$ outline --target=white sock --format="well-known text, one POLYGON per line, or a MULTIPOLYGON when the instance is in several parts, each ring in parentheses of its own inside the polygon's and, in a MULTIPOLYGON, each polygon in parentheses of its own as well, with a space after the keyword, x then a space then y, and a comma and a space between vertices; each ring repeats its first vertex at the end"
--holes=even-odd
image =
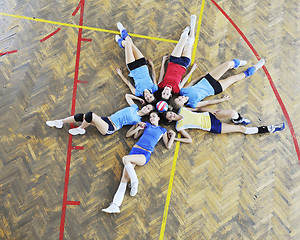
POLYGON ((137 176, 133 166, 131 163, 129 163, 125 165, 125 167, 131 180, 131 183, 136 182, 138 182, 137 176))
POLYGON ((195 38, 189 37, 187 40, 187 44, 193 45, 195 40, 195 38))
POLYGON ((123 201, 124 197, 126 191, 127 183, 120 182, 120 184, 117 191, 114 196, 113 200, 113 204, 114 203, 118 206, 120 207, 123 201))
POLYGON ((258 133, 258 128, 256 127, 246 127, 246 130, 244 134, 254 134, 258 133))

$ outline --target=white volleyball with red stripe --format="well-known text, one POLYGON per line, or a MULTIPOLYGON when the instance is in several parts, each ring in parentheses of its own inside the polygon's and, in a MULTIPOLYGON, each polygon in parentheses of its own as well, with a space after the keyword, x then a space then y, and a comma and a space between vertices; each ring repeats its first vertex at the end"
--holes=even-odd
POLYGON ((160 113, 164 112, 168 110, 168 103, 164 101, 159 101, 156 105, 156 109, 160 112, 162 112, 160 113))

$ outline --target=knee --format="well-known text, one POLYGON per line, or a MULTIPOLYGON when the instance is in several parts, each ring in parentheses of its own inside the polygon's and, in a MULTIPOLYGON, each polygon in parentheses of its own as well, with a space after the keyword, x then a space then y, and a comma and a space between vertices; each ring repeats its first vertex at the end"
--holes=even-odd
POLYGON ((93 112, 89 112, 85 114, 84 118, 86 122, 91 123, 93 118, 93 112))
POLYGON ((122 159, 123 164, 125 165, 129 163, 129 161, 127 157, 128 156, 124 156, 122 159))
POLYGON ((235 62, 233 61, 228 61, 223 64, 227 67, 226 68, 230 69, 234 67, 235 66, 235 62))
POLYGON ((84 114, 83 113, 79 113, 75 115, 74 116, 74 120, 77 122, 83 122, 84 114))

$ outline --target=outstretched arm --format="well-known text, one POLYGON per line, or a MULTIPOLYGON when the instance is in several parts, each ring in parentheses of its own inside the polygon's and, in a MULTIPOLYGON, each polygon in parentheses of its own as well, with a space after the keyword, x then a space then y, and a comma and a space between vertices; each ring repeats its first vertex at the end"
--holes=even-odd
POLYGON ((141 136, 144 130, 146 124, 144 122, 140 122, 135 125, 134 125, 127 131, 126 136, 126 137, 130 137, 133 136, 135 140, 136 139, 141 136))
POLYGON ((169 57, 168 55, 164 55, 162 61, 160 72, 160 75, 157 83, 158 85, 161 81, 162 82, 164 76, 165 70, 165 63, 169 57))
POLYGON ((185 143, 192 143, 192 139, 188 133, 184 130, 180 130, 179 133, 181 134, 181 138, 175 138, 174 140, 185 143))
POLYGON ((125 94, 125 98, 128 104, 131 106, 135 104, 133 100, 137 100, 139 101, 143 104, 146 102, 141 98, 138 97, 131 94, 125 94))
POLYGON ((179 85, 180 90, 182 87, 183 89, 183 87, 186 83, 191 75, 196 69, 198 67, 197 63, 194 63, 190 71, 181 81, 179 85))
POLYGON ((121 68, 116 68, 116 71, 119 76, 120 76, 123 81, 129 88, 132 94, 135 94, 135 88, 129 81, 122 73, 122 72, 121 68))
POLYGON ((197 106, 196 107, 197 110, 200 111, 204 111, 204 107, 205 107, 209 105, 215 104, 223 102, 230 100, 230 96, 229 95, 225 95, 223 98, 219 99, 212 100, 202 101, 198 102, 197 106))
POLYGON ((148 62, 151 68, 151 73, 152 77, 151 75, 154 84, 157 85, 157 81, 156 76, 154 65, 152 61, 153 60, 148 59, 148 62))
POLYGON ((172 130, 170 130, 164 134, 163 137, 163 141, 167 149, 170 149, 175 139, 175 137, 176 133, 172 130))

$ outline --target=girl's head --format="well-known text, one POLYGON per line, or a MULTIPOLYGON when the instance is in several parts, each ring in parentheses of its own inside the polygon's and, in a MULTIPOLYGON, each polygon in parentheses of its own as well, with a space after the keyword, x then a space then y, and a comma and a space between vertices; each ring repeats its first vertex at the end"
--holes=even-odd
POLYGON ((173 121, 177 121, 178 116, 179 115, 172 111, 167 111, 163 113, 163 117, 165 118, 167 123, 171 123, 173 121))
POLYGON ((188 102, 189 98, 190 97, 184 96, 178 96, 178 97, 174 99, 174 107, 178 108, 178 110, 181 106, 182 107, 188 102))
POLYGON ((148 104, 149 103, 155 105, 156 101, 155 96, 154 98, 154 94, 153 94, 147 89, 145 89, 143 93, 144 98, 148 104))
POLYGON ((161 93, 161 96, 162 100, 167 101, 171 98, 172 94, 172 86, 168 85, 164 87, 161 93))
POLYGON ((151 104, 148 104, 143 107, 142 108, 140 111, 142 113, 141 116, 147 115, 156 108, 151 104))
POLYGON ((159 124, 159 122, 160 118, 158 113, 159 112, 153 111, 150 113, 149 120, 152 125, 154 125, 158 126, 159 124))

